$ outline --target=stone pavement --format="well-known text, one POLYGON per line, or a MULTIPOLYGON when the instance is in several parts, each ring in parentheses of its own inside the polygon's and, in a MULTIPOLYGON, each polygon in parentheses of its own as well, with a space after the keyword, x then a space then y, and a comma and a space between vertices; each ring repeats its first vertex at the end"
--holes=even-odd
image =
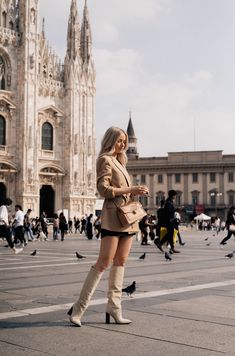
POLYGON ((235 355, 235 257, 231 259, 224 258, 225 254, 235 249, 235 243, 232 238, 225 247, 219 248, 219 242, 226 233, 215 236, 213 232, 184 231, 182 235, 187 244, 180 248, 181 253, 172 255, 172 262, 166 262, 163 255, 154 245, 142 246, 135 239, 127 265, 124 283, 125 287, 135 280, 137 284, 137 291, 131 298, 123 294, 123 314, 134 322, 129 325, 104 324, 108 272, 106 272, 94 295, 90 306, 83 318, 83 328, 78 328, 69 324, 66 312, 72 302, 76 300, 89 268, 96 261, 100 242, 96 240, 89 241, 83 236, 68 236, 64 242, 51 241, 30 243, 21 254, 14 256, 9 249, 4 247, 5 242, 0 242, 0 355, 34 356, 51 355, 62 356, 79 355, 90 356, 122 355, 190 356, 235 355), (75 256, 75 250, 84 255, 86 259, 78 261, 75 256), (139 256, 146 251, 146 260, 139 260, 139 256), (35 248, 38 252, 35 257, 29 255, 35 248))

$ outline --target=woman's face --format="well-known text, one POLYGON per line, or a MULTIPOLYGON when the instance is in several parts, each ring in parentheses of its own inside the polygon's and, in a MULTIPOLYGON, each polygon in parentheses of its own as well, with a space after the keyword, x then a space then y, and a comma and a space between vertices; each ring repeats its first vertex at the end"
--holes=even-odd
POLYGON ((116 155, 124 151, 126 146, 126 137, 124 133, 121 133, 115 144, 114 149, 115 147, 115 153, 114 151, 115 155, 116 155))

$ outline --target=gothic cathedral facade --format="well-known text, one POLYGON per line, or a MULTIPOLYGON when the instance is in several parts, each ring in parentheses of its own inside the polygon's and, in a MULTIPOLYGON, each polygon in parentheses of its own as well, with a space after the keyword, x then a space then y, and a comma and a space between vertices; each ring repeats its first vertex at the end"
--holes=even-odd
POLYGON ((71 5, 68 23, 67 42, 67 52, 63 64, 49 46, 45 36, 44 26, 39 30, 38 0, 0 0, 0 198, 9 197, 16 203, 22 205, 24 212, 30 207, 36 217, 44 210, 49 217, 59 210, 66 210, 71 217, 93 212, 96 199, 95 168, 95 134, 94 130, 95 70, 92 55, 92 39, 86 0, 83 11, 83 18, 80 25, 76 0, 71 0, 71 5))

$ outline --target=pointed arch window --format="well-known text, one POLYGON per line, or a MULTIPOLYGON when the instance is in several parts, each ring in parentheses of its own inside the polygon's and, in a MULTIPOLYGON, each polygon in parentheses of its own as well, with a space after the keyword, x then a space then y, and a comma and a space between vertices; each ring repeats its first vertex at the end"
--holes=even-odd
POLYGON ((5 79, 6 72, 5 63, 2 57, 0 55, 0 90, 5 90, 6 85, 4 84, 6 84, 5 79))
POLYGON ((53 150, 53 128, 51 124, 47 122, 43 124, 42 129, 42 149, 45 150, 53 150))
POLYGON ((6 144, 6 122, 4 117, 2 116, 0 116, 0 144, 1 146, 5 146, 6 144))

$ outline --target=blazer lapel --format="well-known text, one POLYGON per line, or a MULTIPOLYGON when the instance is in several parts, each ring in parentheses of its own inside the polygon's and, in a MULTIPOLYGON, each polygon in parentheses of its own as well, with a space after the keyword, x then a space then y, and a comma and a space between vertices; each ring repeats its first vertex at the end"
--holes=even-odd
POLYGON ((128 173, 125 167, 123 167, 121 163, 116 159, 113 156, 112 158, 113 162, 117 168, 121 171, 125 178, 128 186, 132 185, 131 184, 130 178, 128 173))

